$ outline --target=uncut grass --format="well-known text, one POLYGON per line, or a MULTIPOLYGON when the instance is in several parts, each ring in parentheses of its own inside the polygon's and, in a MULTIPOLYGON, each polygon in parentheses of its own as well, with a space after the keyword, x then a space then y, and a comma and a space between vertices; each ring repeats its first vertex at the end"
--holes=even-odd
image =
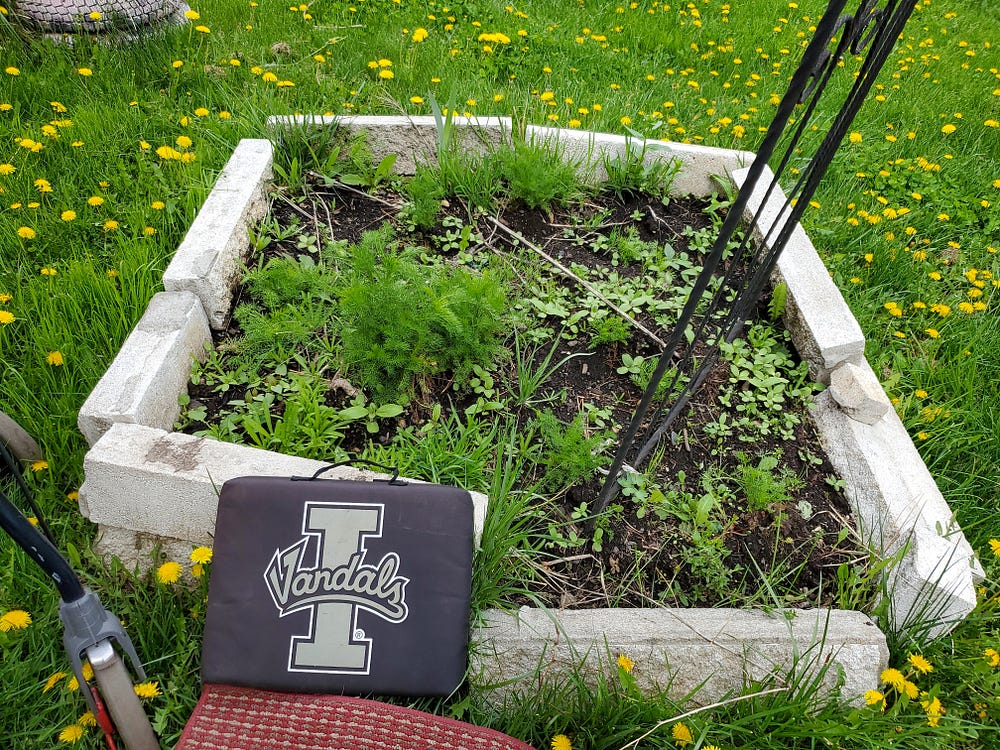
MULTIPOLYGON (((93 532, 67 498, 81 483, 84 444, 74 425, 79 405, 159 284, 160 273, 233 146, 243 136, 265 137, 265 115, 299 112, 429 113, 428 95, 465 113, 514 115, 530 122, 622 132, 626 124, 650 135, 753 150, 824 3, 813 1, 710 2, 686 4, 570 4, 539 1, 518 6, 526 19, 495 4, 453 3, 450 13, 428 3, 330 2, 295 11, 228 1, 195 5, 210 33, 183 27, 138 45, 56 47, 24 39, 0 17, 3 68, 17 67, 19 75, 1 74, 0 159, 18 170, 0 178, 0 292, 13 298, 2 306, 18 319, 0 328, 0 406, 28 427, 45 448, 50 467, 32 477, 59 541, 85 551, 93 532), (159 159, 154 151, 184 135, 192 139, 193 163, 159 159), (512 41, 484 54, 478 34, 502 30, 512 41), (58 118, 73 120, 54 141, 41 129, 58 118), (391 59, 393 78, 380 78, 369 62, 391 59), (28 137, 46 146, 36 154, 13 142, 28 137), (67 355, 59 369, 45 363, 51 350, 67 355), (52 193, 38 193, 34 180, 48 179, 52 193), (22 225, 35 230, 34 240, 17 237, 22 225), (417 27, 429 31, 423 43, 412 41, 417 27), (113 288, 104 284, 108 271, 119 272, 113 288), (59 218, 65 209, 77 212, 72 223, 59 218), (95 194, 105 200, 98 208, 86 203, 95 194), (59 271, 54 278, 39 274, 47 266, 59 271)), ((992 574, 997 570, 985 541, 1000 535, 1000 410, 996 286, 982 290, 987 309, 966 314, 958 309, 971 287, 964 274, 971 268, 997 275, 997 229, 990 219, 1000 198, 1000 130, 985 123, 998 118, 998 22, 990 2, 922 1, 854 126, 862 140, 844 145, 804 222, 869 337, 867 352, 939 484, 992 574), (920 158, 941 166, 918 202, 889 160, 920 158), (874 224, 857 211, 879 216, 886 207, 909 207, 910 214, 874 224), (929 240, 922 260, 904 239, 929 240), (905 311, 898 319, 883 307, 891 300, 905 311), (946 318, 928 309, 935 303, 952 308, 946 318)), ((31 611, 36 623, 3 646, 0 722, 14 747, 47 747, 84 706, 78 697, 40 693, 43 679, 61 666, 52 590, 20 554, 4 542, 7 575, 0 593, 0 610, 21 607, 31 611)), ((956 703, 953 714, 977 718, 967 693, 988 684, 975 670, 976 652, 997 645, 996 621, 979 617, 940 647, 939 676, 956 703), (963 661, 946 654, 956 642, 964 643, 963 661)), ((127 584, 83 554, 83 568, 106 596, 120 599, 119 614, 137 623, 148 622, 141 596, 158 590, 147 582, 127 584)), ((171 686, 175 698, 154 700, 170 735, 197 683, 193 670, 171 686)), ((190 617, 188 595, 176 591, 156 603, 159 620, 190 617)), ((136 632, 146 654, 170 654, 178 645, 136 632)), ((844 92, 854 62, 849 60, 834 90, 844 92)), ((190 650, 197 637, 189 632, 180 646, 190 650)), ((92 732, 80 745, 98 747, 92 732)), ((900 642, 894 659, 906 658, 900 642)))

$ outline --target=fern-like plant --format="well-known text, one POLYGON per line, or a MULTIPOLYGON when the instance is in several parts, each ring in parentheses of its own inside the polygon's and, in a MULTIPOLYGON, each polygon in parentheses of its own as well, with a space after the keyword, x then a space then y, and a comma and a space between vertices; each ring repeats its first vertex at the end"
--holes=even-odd
POLYGON ((502 281, 490 272, 477 273, 464 268, 419 264, 412 253, 391 240, 392 228, 385 227, 373 233, 367 233, 355 251, 353 277, 340 293, 341 313, 341 353, 352 382, 371 393, 376 401, 407 402, 420 382, 435 374, 451 371, 457 383, 466 381, 476 363, 488 367, 501 349, 501 333, 505 326, 506 294, 502 281))

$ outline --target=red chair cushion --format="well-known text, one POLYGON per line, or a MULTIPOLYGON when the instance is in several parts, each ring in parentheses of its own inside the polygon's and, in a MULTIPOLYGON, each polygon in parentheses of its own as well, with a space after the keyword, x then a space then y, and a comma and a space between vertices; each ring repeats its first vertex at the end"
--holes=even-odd
POLYGON ((281 693, 220 685, 207 684, 175 750, 422 750, 433 748, 500 750, 532 750, 531 746, 496 731, 390 704, 344 696, 281 693))

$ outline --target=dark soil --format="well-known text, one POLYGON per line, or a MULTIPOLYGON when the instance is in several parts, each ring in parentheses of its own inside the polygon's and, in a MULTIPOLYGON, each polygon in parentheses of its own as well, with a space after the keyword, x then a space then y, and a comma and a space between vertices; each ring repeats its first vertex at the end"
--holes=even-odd
MULTIPOLYGON (((758 455, 779 450, 781 464, 804 481, 794 502, 749 512, 734 501, 726 504, 723 540, 732 588, 753 596, 767 579, 771 586, 780 579, 779 600, 762 595, 759 603, 790 606, 830 605, 837 566, 855 556, 843 530, 852 525, 845 498, 825 480, 834 474, 820 447, 811 419, 803 418, 792 443, 775 440, 750 445, 733 440, 732 450, 713 455, 713 443, 704 436, 700 426, 713 420, 720 407, 714 398, 729 376, 725 363, 716 367, 677 423, 656 476, 668 485, 680 472, 696 478, 705 466, 736 467, 738 450, 758 455), (806 500, 813 510, 807 521, 795 506, 806 500)), ((703 605, 732 600, 682 563, 687 542, 678 531, 650 514, 640 520, 633 503, 626 503, 610 529, 610 539, 599 553, 587 547, 551 552, 551 558, 535 561, 534 597, 552 607, 703 605), (621 588, 618 580, 632 580, 637 569, 642 569, 641 583, 621 588)), ((704 200, 674 198, 667 207, 643 194, 593 196, 581 207, 551 213, 508 205, 499 220, 564 263, 595 264, 595 254, 563 238, 563 228, 576 220, 610 212, 593 231, 606 233, 613 227, 635 226, 643 239, 684 249, 683 229, 708 225, 704 200)), ((612 407, 612 423, 626 425, 642 393, 629 377, 615 372, 624 352, 648 357, 659 353, 655 344, 638 332, 625 344, 602 344, 591 350, 586 340, 562 340, 553 362, 571 354, 581 354, 557 371, 544 390, 566 394, 549 408, 568 423, 586 402, 612 407)), ((296 221, 304 232, 341 239, 357 242, 363 233, 395 219, 400 196, 387 190, 370 197, 346 188, 312 185, 304 198, 276 197, 271 214, 284 227, 296 221)), ((398 430, 427 421, 433 400, 463 408, 475 398, 453 391, 449 377, 437 382, 423 384, 423 398, 413 399, 403 416, 380 425, 380 432, 373 437, 360 425, 350 433, 343 447, 352 455, 360 454, 369 440, 389 441, 398 430)), ((574 507, 596 500, 603 476, 564 492, 557 500, 567 522, 574 507)), ((191 386, 191 399, 207 406, 210 416, 241 393, 231 391, 222 395, 202 386, 191 386)), ((478 228, 498 254, 518 252, 507 235, 483 219, 478 228)), ((263 256, 303 253, 293 238, 268 245, 263 256)), ((333 406, 347 406, 349 387, 331 388, 326 401, 333 406)), ((456 201, 444 213, 466 217, 466 208, 456 201)), ((241 334, 235 323, 215 343, 241 334)), ((407 241, 428 242, 430 233, 411 235, 407 241)), ((192 432, 205 426, 197 423, 186 428, 192 432)), ((234 305, 244 301, 239 289, 234 305)), ((654 320, 639 320, 654 329, 654 320)), ((661 339, 670 333, 656 328, 661 339)), ((615 270, 627 276, 628 266, 615 270)))

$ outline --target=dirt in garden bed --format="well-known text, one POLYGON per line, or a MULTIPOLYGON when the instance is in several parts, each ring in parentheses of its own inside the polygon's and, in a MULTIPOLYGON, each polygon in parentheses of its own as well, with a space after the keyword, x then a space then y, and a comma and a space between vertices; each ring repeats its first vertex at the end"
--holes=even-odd
MULTIPOLYGON (((848 503, 830 480, 835 474, 822 452, 812 422, 804 412, 792 440, 766 438, 744 443, 733 436, 723 450, 701 428, 719 416, 716 397, 729 380, 728 363, 720 362, 700 388, 668 437, 654 477, 667 487, 681 474, 694 479, 711 466, 724 478, 738 471, 740 452, 778 457, 778 465, 801 480, 792 500, 750 511, 735 493, 724 496, 714 514, 718 547, 706 546, 706 560, 692 553, 690 530, 662 521, 653 511, 640 518, 639 506, 620 496, 614 501, 620 509, 609 515, 599 552, 589 545, 561 547, 555 543, 530 564, 535 574, 528 594, 515 603, 578 608, 614 606, 700 606, 731 602, 735 588, 752 597, 770 586, 778 587, 777 595, 759 594, 762 605, 807 606, 831 604, 838 565, 859 557, 845 529, 852 527, 848 503)), ((502 223, 567 266, 609 265, 610 259, 596 254, 579 238, 634 227, 640 239, 684 251, 689 233, 712 225, 703 199, 675 198, 666 205, 644 194, 593 195, 578 208, 548 212, 509 205, 497 217, 502 223)), ((660 348, 648 337, 633 329, 626 342, 592 345, 587 335, 561 338, 551 362, 571 357, 546 383, 543 390, 560 396, 546 404, 559 419, 569 423, 587 403, 607 408, 606 421, 617 433, 629 420, 642 392, 628 373, 619 372, 623 354, 656 358, 660 348)), ((357 243, 364 233, 388 222, 400 225, 396 210, 404 198, 388 189, 371 196, 341 186, 311 185, 304 200, 279 194, 272 204, 272 219, 283 228, 298 224, 300 233, 357 243)), ((434 402, 462 411, 476 401, 476 393, 454 391, 449 373, 427 381, 398 417, 381 421, 374 436, 360 423, 350 426, 342 446, 350 455, 360 455, 370 440, 387 443, 401 430, 429 422, 434 402)), ((585 524, 573 522, 572 514, 584 503, 593 508, 604 478, 600 475, 555 497, 561 528, 586 533, 585 524)), ((184 428, 191 433, 201 429, 234 398, 243 398, 239 385, 222 394, 210 387, 190 385, 192 404, 205 407, 209 416, 184 428)), ((528 252, 484 216, 475 226, 497 258, 528 252)), ((355 389, 339 375, 331 378, 326 404, 340 409, 349 405, 355 389)), ((261 258, 308 253, 292 237, 268 244, 261 258)), ((440 226, 429 232, 400 233, 407 243, 432 245, 431 237, 444 231, 440 226)), ((636 319, 663 340, 669 336, 649 314, 640 314, 636 319)), ((469 221, 466 206, 456 199, 441 214, 469 221)), ((243 333, 235 321, 215 339, 217 347, 243 333)), ((624 263, 613 268, 624 280, 643 271, 624 263)), ((533 415, 528 407, 512 408, 521 424, 529 423, 533 415)), ((539 367, 552 344, 543 344, 534 353, 539 367)), ((233 307, 248 300, 246 292, 238 287, 233 307)), ((506 395, 503 377, 496 377, 499 399, 506 395)), ((576 294, 577 283, 553 273, 576 294)), ((697 497, 702 488, 691 478, 688 489, 697 497)))

